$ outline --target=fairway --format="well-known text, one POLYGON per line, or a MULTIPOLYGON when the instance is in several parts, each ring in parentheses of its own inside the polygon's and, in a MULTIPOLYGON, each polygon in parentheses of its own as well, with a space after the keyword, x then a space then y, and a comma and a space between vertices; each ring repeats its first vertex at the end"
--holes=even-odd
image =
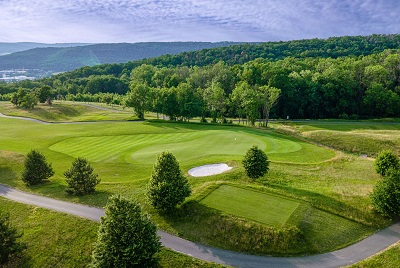
MULTIPOLYGON (((172 152, 180 161, 189 161, 201 158, 206 158, 210 156, 218 156, 219 161, 226 161, 237 159, 243 155, 251 146, 255 145, 270 155, 276 154, 280 158, 285 155, 302 151, 304 146, 298 142, 270 135, 256 135, 243 131, 215 130, 203 130, 198 131, 171 133, 127 135, 112 136, 79 137, 66 139, 55 144, 50 147, 51 150, 69 155, 75 157, 86 157, 89 161, 98 162, 109 162, 114 161, 144 164, 153 164, 158 154, 163 151, 168 150, 172 152)), ((293 157, 286 157, 286 160, 297 162, 301 162, 305 158, 300 158, 296 159, 297 155, 295 153, 293 157)), ((322 155, 324 161, 333 156, 333 152, 320 148, 329 154, 322 155)), ((321 149, 317 147, 312 146, 316 149, 321 149)))
POLYGON ((203 199, 202 199, 200 203, 223 212, 237 216, 266 224, 270 226, 279 227, 283 226, 298 206, 299 203, 288 199, 268 194, 227 185, 222 185, 203 199))

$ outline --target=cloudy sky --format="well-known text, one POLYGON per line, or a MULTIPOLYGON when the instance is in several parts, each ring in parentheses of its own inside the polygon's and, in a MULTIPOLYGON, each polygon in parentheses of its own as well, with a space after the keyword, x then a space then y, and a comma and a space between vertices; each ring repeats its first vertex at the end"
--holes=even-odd
POLYGON ((24 41, 53 43, 72 42, 103 43, 128 42, 171 41, 271 41, 313 38, 325 38, 333 36, 400 33, 400 0, 202 0, 7 0, 0 0, 0 42, 20 42, 24 41))

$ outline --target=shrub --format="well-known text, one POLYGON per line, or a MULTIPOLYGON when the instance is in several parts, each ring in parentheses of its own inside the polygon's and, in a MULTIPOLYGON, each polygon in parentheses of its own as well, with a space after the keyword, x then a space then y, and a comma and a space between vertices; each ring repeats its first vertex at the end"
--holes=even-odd
POLYGON ((49 178, 55 174, 51 165, 51 164, 47 163, 45 156, 36 150, 32 150, 27 154, 27 158, 25 160, 24 169, 22 175, 22 180, 28 185, 33 185, 38 184, 49 178))
POLYGON ((94 247, 92 258, 91 267, 151 267, 154 262, 153 255, 159 251, 161 246, 157 232, 156 226, 151 222, 148 215, 142 214, 141 206, 135 201, 124 198, 118 195, 114 195, 110 199, 105 209, 105 216, 101 218, 100 226, 98 232, 98 237, 94 247))
POLYGON ((253 179, 255 179, 263 176, 268 172, 269 168, 269 163, 268 158, 264 151, 263 151, 256 146, 253 146, 253 147, 249 149, 245 155, 243 160, 242 162, 246 172, 247 176, 253 179))
POLYGON ((374 165, 376 172, 382 176, 385 176, 387 172, 391 169, 400 169, 400 164, 398 156, 392 151, 390 150, 382 150, 378 155, 378 156, 374 162, 374 165))
POLYGON ((26 247, 26 245, 22 243, 16 240, 21 237, 23 233, 19 233, 16 228, 12 227, 9 218, 9 214, 5 214, 0 212, 0 264, 4 264, 8 262, 13 256, 19 256, 26 247))
POLYGON ((398 218, 400 215, 400 171, 398 170, 390 169, 386 174, 386 176, 376 184, 371 195, 372 204, 377 211, 386 216, 390 218, 398 218))
POLYGON ((101 181, 98 179, 98 175, 93 173, 93 169, 85 158, 78 158, 72 163, 72 167, 68 170, 64 172, 68 186, 66 190, 69 194, 81 195, 93 193, 95 190, 96 185, 101 181))
POLYGON ((147 192, 146 194, 152 206, 159 210, 167 211, 171 210, 184 201, 191 193, 191 189, 186 178, 183 175, 180 169, 179 164, 174 155, 169 152, 162 152, 159 156, 154 167, 154 169, 147 187, 147 192))

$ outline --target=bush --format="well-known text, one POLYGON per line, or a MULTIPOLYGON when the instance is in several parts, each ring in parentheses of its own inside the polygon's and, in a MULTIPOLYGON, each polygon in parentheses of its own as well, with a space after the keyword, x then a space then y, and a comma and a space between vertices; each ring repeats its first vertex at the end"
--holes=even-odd
POLYGON ((101 218, 97 241, 94 246, 92 257, 91 267, 151 267, 154 263, 153 255, 159 251, 161 246, 157 232, 156 226, 152 223, 147 215, 143 215, 139 203, 122 197, 118 195, 114 195, 110 199, 105 209, 105 216, 101 218))
POLYGON ((26 247, 26 245, 16 240, 21 237, 23 233, 19 233, 10 223, 9 218, 9 214, 0 213, 0 264, 4 264, 8 262, 13 256, 19 256, 26 247))
POLYGON ((377 211, 386 216, 390 218, 398 218, 400 215, 400 171, 398 170, 390 169, 386 174, 386 176, 376 184, 371 195, 372 204, 377 211))
POLYGON ((398 156, 392 151, 390 150, 382 150, 378 155, 378 156, 374 162, 374 165, 376 172, 382 176, 385 176, 387 172, 391 169, 400 169, 400 164, 398 156))
POLYGON ((246 153, 242 162, 246 172, 247 176, 253 179, 255 179, 263 176, 268 172, 269 168, 269 163, 268 158, 264 151, 263 151, 256 146, 251 147, 246 153))
POLYGON ((72 163, 72 167, 68 170, 64 172, 68 186, 66 190, 67 193, 77 195, 81 195, 93 193, 97 184, 99 184, 100 180, 101 179, 97 179, 98 175, 93 173, 93 169, 85 158, 78 158, 72 163))
POLYGON ((173 209, 184 201, 191 193, 191 189, 186 178, 183 175, 180 169, 179 164, 174 155, 169 152, 162 152, 159 156, 155 165, 154 169, 147 187, 147 192, 146 194, 152 206, 159 210, 168 211, 173 209))
POLYGON ((28 185, 33 185, 41 183, 49 178, 55 174, 51 165, 51 164, 47 163, 45 156, 36 150, 33 150, 28 153, 25 161, 24 168, 22 176, 22 180, 28 185))

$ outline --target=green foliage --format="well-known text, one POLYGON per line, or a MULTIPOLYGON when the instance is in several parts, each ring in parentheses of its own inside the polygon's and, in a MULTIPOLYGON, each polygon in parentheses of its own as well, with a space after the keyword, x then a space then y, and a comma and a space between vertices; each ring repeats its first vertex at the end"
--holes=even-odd
POLYGON ((382 176, 386 176, 390 169, 400 170, 400 161, 398 157, 393 151, 389 150, 382 150, 378 155, 378 156, 374 162, 374 165, 376 172, 382 176))
POLYGON ((36 150, 31 150, 27 155, 24 165, 24 169, 22 175, 22 180, 28 185, 35 185, 41 183, 49 178, 54 175, 54 172, 51 164, 47 162, 45 156, 36 150))
POLYGON ((173 209, 184 201, 191 193, 191 189, 186 178, 183 175, 180 169, 179 164, 175 157, 172 153, 165 151, 160 154, 157 160, 147 187, 147 192, 146 194, 152 206, 158 210, 169 211, 173 209))
POLYGON ((376 210, 385 216, 392 218, 398 218, 400 215, 400 171, 398 170, 391 169, 386 172, 384 177, 376 184, 371 195, 372 204, 376 210))
POLYGON ((50 103, 52 92, 52 88, 50 86, 46 85, 45 85, 36 90, 37 96, 40 103, 44 103, 46 102, 50 103))
POLYGON ((260 149, 256 146, 252 146, 246 153, 244 157, 242 162, 246 172, 247 176, 253 179, 255 179, 263 176, 268 172, 269 168, 269 163, 268 158, 264 151, 260 149))
POLYGON ((93 193, 97 184, 101 181, 97 178, 98 174, 93 174, 93 169, 85 158, 78 157, 72 164, 72 167, 68 170, 64 172, 64 176, 66 177, 66 181, 68 186, 67 190, 66 188, 67 193, 77 195, 83 195, 93 193))
POLYGON ((153 255, 159 251, 161 246, 157 232, 156 226, 151 222, 148 215, 142 214, 142 210, 138 202, 124 198, 118 195, 114 195, 110 199, 105 209, 105 216, 101 218, 97 241, 94 246, 91 267, 151 267, 155 262, 153 255))
POLYGON ((17 241, 22 235, 22 233, 19 233, 16 228, 11 225, 9 218, 9 214, 5 214, 0 211, 0 265, 6 263, 14 256, 19 256, 27 246, 23 243, 17 241))
POLYGON ((34 92, 32 92, 24 88, 19 88, 17 92, 14 93, 12 97, 11 102, 18 107, 27 108, 34 108, 34 106, 36 106, 38 102, 38 100, 34 92))

